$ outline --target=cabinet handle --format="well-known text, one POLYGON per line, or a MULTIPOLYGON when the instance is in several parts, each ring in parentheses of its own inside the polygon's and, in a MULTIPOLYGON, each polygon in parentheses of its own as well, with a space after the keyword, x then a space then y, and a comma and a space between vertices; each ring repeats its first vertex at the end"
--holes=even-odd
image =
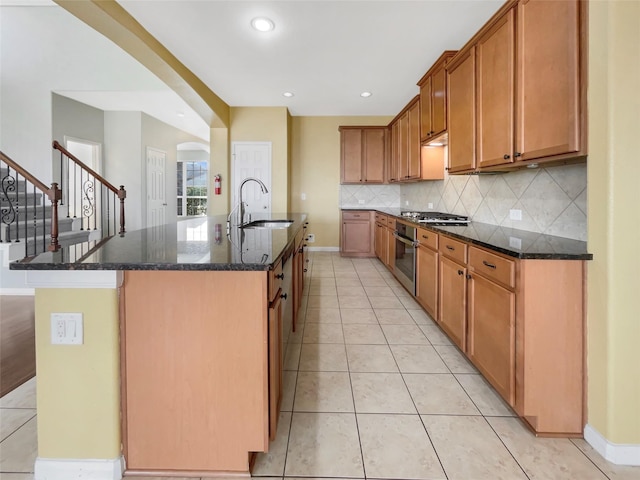
POLYGON ((466 277, 467 279, 471 279, 473 277, 469 274, 467 274, 466 277))
POLYGON ((483 264, 488 267, 494 269, 498 268, 496 266, 496 265, 489 263, 488 262, 483 260, 483 264))
POLYGON ((282 293, 280 297, 285 300, 287 299, 287 293, 283 294, 282 293))
POLYGON ((504 156, 503 154, 503 159, 507 160, 508 159, 510 158, 510 155, 506 154, 504 156))
POLYGON ((276 273, 275 278, 280 279, 284 279, 284 274, 277 274, 276 273))
POLYGON ((514 154, 514 158, 517 158, 522 156, 523 155, 519 152, 515 152, 514 154))
POLYGON ((464 271, 460 270, 457 271, 458 275, 463 275, 464 273, 464 271))
POLYGON ((304 251, 302 247, 298 250, 298 253, 303 253, 303 251, 304 251))
POLYGON ((427 239, 428 239, 428 236, 426 235, 422 235, 422 238, 427 239))
POLYGON ((359 218, 361 216, 359 214, 355 214, 352 216, 357 217, 359 218))
POLYGON ((302 270, 305 272, 307 272, 307 269, 302 270))
POLYGON ((455 249, 455 248, 449 245, 446 245, 446 248, 449 250, 454 251, 455 249))

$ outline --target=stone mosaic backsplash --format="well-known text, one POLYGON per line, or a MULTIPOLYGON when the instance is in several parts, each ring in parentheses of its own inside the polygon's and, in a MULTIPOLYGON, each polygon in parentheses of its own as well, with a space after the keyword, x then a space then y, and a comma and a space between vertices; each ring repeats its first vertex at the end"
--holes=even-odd
POLYGON ((526 169, 513 172, 491 175, 451 175, 440 181, 428 181, 402 185, 400 189, 400 208, 404 210, 426 211, 431 210, 467 215, 475 221, 585 241, 587 237, 587 168, 585 164, 534 169, 526 169), (522 220, 510 220, 511 209, 521 210, 522 220))

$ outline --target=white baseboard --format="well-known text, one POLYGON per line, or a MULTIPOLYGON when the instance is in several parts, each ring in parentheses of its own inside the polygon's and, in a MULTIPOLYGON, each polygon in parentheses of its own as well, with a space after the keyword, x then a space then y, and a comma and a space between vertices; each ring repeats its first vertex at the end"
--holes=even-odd
POLYGON ((35 295, 35 289, 31 288, 0 288, 0 295, 26 296, 31 296, 35 295))
POLYGON ((591 425, 587 424, 584 429, 584 439, 604 458, 608 461, 617 465, 640 466, 640 444, 619 444, 613 443, 608 440, 591 425))
POLYGON ((84 480, 88 479, 95 480, 121 480, 124 469, 124 459, 121 457, 114 459, 89 459, 85 460, 63 459, 52 459, 37 457, 35 464, 35 480, 84 480))
POLYGON ((339 247, 307 247, 308 252, 337 252, 339 251, 339 247))

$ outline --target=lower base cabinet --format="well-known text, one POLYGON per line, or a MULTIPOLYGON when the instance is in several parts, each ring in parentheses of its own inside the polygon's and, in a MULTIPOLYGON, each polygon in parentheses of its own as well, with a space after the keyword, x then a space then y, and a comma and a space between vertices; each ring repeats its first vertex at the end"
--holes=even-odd
POLYGON ((282 392, 282 369, 283 363, 282 326, 283 307, 282 296, 282 290, 279 290, 269 309, 268 346, 269 394, 269 438, 271 441, 275 440, 279 415, 282 392))
POLYGON ((373 211, 347 211, 343 210, 342 214, 340 242, 340 251, 342 256, 365 257, 375 257, 374 241, 374 228, 373 211))
POLYGON ((511 405, 515 405, 515 293, 508 290, 474 273, 469 275, 469 288, 468 329, 467 352, 469 358, 506 401, 511 405))
POLYGON ((437 319, 440 326, 457 346, 464 351, 466 350, 466 317, 467 291, 466 268, 451 260, 441 255, 439 266, 439 299, 440 311, 437 319))

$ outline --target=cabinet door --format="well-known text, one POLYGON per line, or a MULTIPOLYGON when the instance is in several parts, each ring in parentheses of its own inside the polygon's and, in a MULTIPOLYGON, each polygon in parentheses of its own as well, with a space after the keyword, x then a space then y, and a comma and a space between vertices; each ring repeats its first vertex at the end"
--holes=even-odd
POLYGON ((449 172, 456 172, 475 169, 475 137, 476 133, 475 122, 475 48, 471 47, 455 65, 448 69, 448 82, 449 86, 448 103, 449 123, 448 127, 449 145, 449 172))
POLYGON ((342 230, 342 252, 348 254, 360 253, 365 254, 372 251, 371 225, 369 221, 364 221, 350 220, 348 221, 343 221, 342 230))
POLYGON ((446 71, 444 65, 440 69, 436 70, 431 76, 431 104, 432 114, 431 137, 435 137, 443 132, 447 129, 446 92, 446 71))
POLYGON ((409 134, 409 114, 407 110, 400 118, 398 122, 399 123, 398 154, 399 172, 398 179, 400 181, 407 180, 409 177, 408 156, 409 134))
POLYGON ((518 4, 517 103, 516 153, 520 155, 517 160, 527 160, 579 151, 580 111, 579 56, 580 38, 578 0, 551 2, 535 0, 523 0, 518 4))
POLYGON ((363 158, 364 182, 369 183, 384 183, 385 153, 385 128, 378 128, 374 129, 363 129, 363 158))
POLYGON ((432 80, 430 75, 420 89, 420 136, 422 141, 428 140, 432 133, 432 118, 431 114, 432 110, 432 103, 431 88, 432 80))
POLYGON ((269 367, 269 437, 272 442, 276 437, 282 387, 282 354, 281 350, 282 340, 282 303, 279 290, 269 309, 268 347, 269 367))
POLYGON ((391 125, 391 152, 389 160, 388 167, 387 177, 390 183, 398 181, 398 173, 399 169, 398 165, 399 145, 399 128, 400 126, 398 120, 391 125))
POLYGON ((415 102, 408 111, 408 177, 411 179, 415 179, 420 178, 421 172, 421 163, 420 152, 421 148, 420 135, 420 106, 419 102, 415 102))
POLYGON ((466 347, 466 294, 467 287, 466 272, 466 268, 446 258, 441 255, 439 263, 439 299, 440 309, 439 322, 441 326, 448 334, 451 339, 464 351, 466 347))
POLYGON ((417 250, 417 272, 416 276, 417 280, 416 291, 418 301, 433 318, 437 318, 438 255, 436 251, 420 246, 417 250))
POLYGON ((362 172, 362 129, 343 129, 341 132, 341 183, 359 183, 363 181, 362 172))
POLYGON ((479 40, 476 47, 477 73, 477 110, 478 132, 477 158, 479 167, 513 163, 514 111, 514 97, 515 75, 514 59, 515 25, 515 10, 511 9, 488 31, 479 40))
POLYGON ((377 258, 384 262, 384 258, 385 253, 384 244, 386 241, 386 231, 382 224, 376 222, 375 229, 375 253, 377 258))
POLYGON ((472 274, 469 284, 469 301, 468 320, 469 324, 468 349, 468 356, 485 377, 508 403, 514 407, 515 403, 515 294, 477 274, 472 274))
POLYGON ((393 235, 394 231, 391 227, 386 229, 387 241, 387 246, 386 257, 385 262, 388 268, 393 272, 395 267, 395 247, 396 243, 395 238, 393 235))

